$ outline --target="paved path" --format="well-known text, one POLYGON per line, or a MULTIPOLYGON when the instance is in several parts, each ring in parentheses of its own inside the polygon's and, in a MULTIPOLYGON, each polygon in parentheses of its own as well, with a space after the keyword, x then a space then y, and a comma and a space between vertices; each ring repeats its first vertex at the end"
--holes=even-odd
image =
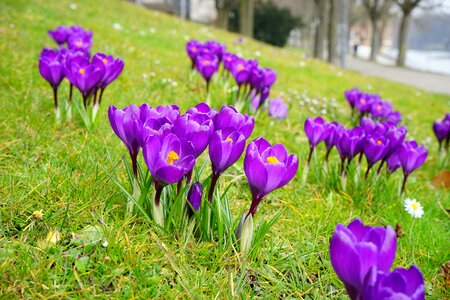
POLYGON ((381 77, 390 80, 409 85, 431 92, 450 95, 450 76, 422 72, 409 69, 386 66, 354 58, 349 56, 347 59, 347 69, 351 69, 366 75, 381 77))

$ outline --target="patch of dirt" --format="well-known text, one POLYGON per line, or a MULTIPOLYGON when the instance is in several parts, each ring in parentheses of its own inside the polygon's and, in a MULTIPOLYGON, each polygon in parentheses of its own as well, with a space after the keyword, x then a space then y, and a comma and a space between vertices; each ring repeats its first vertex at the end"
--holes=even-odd
POLYGON ((437 176, 433 178, 432 184, 437 188, 446 188, 446 189, 450 188, 450 171, 448 170, 443 170, 445 171, 441 171, 437 176))

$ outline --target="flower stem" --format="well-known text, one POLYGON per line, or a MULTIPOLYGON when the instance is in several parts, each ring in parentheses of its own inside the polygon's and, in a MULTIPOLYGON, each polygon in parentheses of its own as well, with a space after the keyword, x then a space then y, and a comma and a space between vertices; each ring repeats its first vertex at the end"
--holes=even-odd
POLYGON ((328 162, 330 153, 331 153, 332 148, 329 148, 328 150, 328 147, 326 153, 325 158, 325 162, 328 162))
POLYGON ((164 187, 165 186, 160 185, 155 179, 154 183, 155 189, 155 193, 154 202, 156 206, 159 206, 160 204, 160 200, 162 191, 164 187))
POLYGON ((345 176, 346 175, 345 164, 345 158, 341 158, 341 176, 345 176))
POLYGON ((307 165, 310 166, 310 163, 314 149, 314 146, 310 146, 310 151, 308 156, 307 165))
POLYGON ((192 179, 193 170, 190 171, 185 175, 186 179, 186 184, 189 185, 192 179))
POLYGON ((377 170, 377 171, 378 176, 381 172, 383 166, 386 161, 386 159, 383 159, 380 164, 377 170))
POLYGON ((56 119, 56 123, 59 124, 60 124, 61 120, 61 117, 58 105, 57 87, 53 87, 54 102, 54 106, 56 119))
POLYGON ((406 184, 409 174, 407 175, 408 174, 404 174, 404 175, 401 191, 401 195, 404 193, 406 184))
POLYGON ((132 166, 133 174, 136 179, 138 178, 137 161, 137 157, 138 153, 137 152, 135 153, 130 153, 131 158, 132 162, 132 166))
POLYGON ((211 180, 210 188, 209 191, 208 196, 208 200, 211 204, 212 203, 214 191, 215 187, 217 183, 217 181, 220 175, 219 174, 215 174, 213 173, 211 180))
POLYGON ((103 95, 105 88, 101 88, 100 91, 99 100, 98 101, 98 105, 100 105, 102 100, 103 95))
POLYGON ((373 165, 371 164, 369 164, 365 173, 365 179, 367 180, 369 173, 373 165))
POLYGON ((254 217, 254 216, 257 211, 258 206, 262 199, 263 198, 254 198, 252 201, 249 211, 247 214, 246 219, 251 213, 252 217, 254 217))
POLYGON ((73 84, 70 83, 69 96, 69 98, 68 101, 70 105, 72 103, 73 89, 73 84))

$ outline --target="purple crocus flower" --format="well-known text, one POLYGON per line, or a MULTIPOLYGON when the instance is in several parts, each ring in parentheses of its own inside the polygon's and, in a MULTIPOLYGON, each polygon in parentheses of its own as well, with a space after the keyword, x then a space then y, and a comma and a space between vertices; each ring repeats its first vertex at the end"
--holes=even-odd
POLYGON ((400 113, 401 112, 395 111, 390 113, 389 113, 386 118, 385 117, 386 122, 392 123, 392 124, 396 125, 402 121, 402 117, 400 113))
POLYGON ((344 284, 348 294, 351 299, 362 299, 363 285, 366 276, 372 267, 376 267, 380 272, 388 272, 392 265, 395 257, 397 240, 395 231, 392 227, 388 226, 386 228, 378 227, 365 226, 360 219, 355 219, 347 226, 340 224, 337 225, 332 236, 329 249, 331 262, 334 269, 339 278, 344 284))
POLYGON ((225 106, 224 104, 221 108, 214 121, 215 130, 223 130, 229 128, 231 128, 242 133, 246 140, 250 136, 253 130, 254 126, 254 118, 245 114, 240 113, 232 106, 225 106))
POLYGON ((59 26, 55 29, 51 30, 50 29, 48 33, 51 38, 60 46, 64 45, 67 42, 68 38, 72 31, 71 31, 70 27, 66 26, 59 26))
POLYGON ((196 159, 205 150, 208 145, 210 137, 214 129, 214 125, 212 120, 207 114, 201 113, 197 113, 192 115, 186 114, 177 119, 174 124, 173 131, 178 137, 187 139, 187 140, 192 142, 195 152, 196 159))
POLYGON ((190 41, 186 43, 186 51, 192 63, 191 68, 193 70, 195 66, 195 62, 198 55, 202 46, 202 45, 203 44, 196 40, 190 40, 190 41))
POLYGON ((45 47, 42 51, 39 58, 39 71, 41 75, 45 80, 49 82, 53 90, 54 102, 54 106, 56 117, 57 122, 61 121, 60 120, 60 111, 58 105, 58 88, 61 82, 65 78, 64 65, 64 54, 65 50, 61 49, 60 51, 51 49, 46 49, 45 47))
POLYGON ((139 144, 143 147, 148 137, 154 135, 161 136, 165 136, 172 132, 174 122, 179 118, 179 110, 178 106, 174 105, 159 106, 154 108, 144 103, 140 108, 140 118, 135 120, 134 129, 135 135, 138 139, 139 144))
POLYGON ((311 160, 312 154, 314 150, 318 144, 326 139, 330 134, 332 130, 329 125, 330 124, 325 122, 320 116, 312 120, 309 116, 305 122, 304 126, 304 130, 309 142, 310 146, 310 150, 308 158, 308 166, 311 160))
POLYGON ((327 138, 326 137, 324 141, 326 146, 327 152, 326 151, 325 161, 328 161, 329 157, 331 151, 336 145, 339 140, 343 130, 345 130, 344 126, 334 121, 331 123, 329 123, 329 127, 330 133, 327 138))
POLYGON ((376 134, 367 136, 365 141, 363 150, 367 160, 368 166, 365 175, 366 179, 370 171, 374 164, 383 159, 389 150, 389 140, 383 136, 376 134))
POLYGON ((258 95, 254 95, 253 92, 250 96, 251 100, 250 105, 250 111, 252 112, 256 112, 260 106, 260 96, 258 95))
POLYGON ((206 114, 212 119, 217 115, 217 111, 215 109, 211 109, 209 105, 207 103, 203 102, 200 103, 190 108, 186 111, 186 114, 191 114, 202 113, 206 114))
MULTIPOLYGON (((407 132, 407 128, 404 126, 397 127, 393 125, 385 125, 385 129, 377 131, 379 132, 379 133, 384 135, 389 141, 388 150, 384 157, 383 156, 382 161, 377 171, 378 174, 380 174, 383 166, 388 157, 397 150, 397 149, 403 142, 406 136, 407 132)), ((384 123, 379 123, 382 124, 384 123)))
POLYGON ((255 67, 254 69, 253 67, 252 73, 250 76, 249 82, 252 88, 257 91, 261 91, 264 85, 265 78, 265 74, 264 69, 259 67, 255 67))
POLYGON ((404 191, 405 187, 408 176, 415 170, 421 166, 425 162, 428 152, 428 151, 423 145, 419 147, 416 141, 406 141, 399 147, 398 152, 398 157, 401 164, 403 170, 404 178, 402 186, 402 194, 404 191))
POLYGON ((161 192, 164 186, 178 182, 190 171, 191 171, 195 164, 195 155, 194 148, 191 143, 185 139, 179 139, 175 134, 170 134, 161 137, 156 135, 148 137, 143 148, 143 152, 144 160, 148 168, 154 179, 155 189, 155 205, 159 206, 161 192))
POLYGON ((89 51, 92 45, 92 40, 90 37, 78 35, 70 35, 67 42, 68 44, 68 48, 71 50, 85 49, 89 51))
POLYGON ((270 116, 277 119, 285 119, 287 116, 288 112, 288 108, 281 98, 276 98, 272 100, 271 99, 269 106, 269 116, 270 116))
POLYGON ((226 128, 222 130, 222 129, 217 130, 211 135, 209 145, 209 155, 212 165, 212 172, 213 170, 208 198, 209 202, 212 202, 215 186, 219 177, 223 172, 237 161, 244 151, 246 141, 246 137, 242 132, 238 131, 231 127, 226 128))
POLYGON ((387 158, 386 163, 387 161, 387 170, 389 173, 393 173, 394 172, 400 167, 401 167, 401 163, 398 156, 398 150, 394 152, 387 158))
POLYGON ((209 49, 209 51, 215 55, 216 55, 219 60, 219 63, 222 59, 223 55, 226 51, 226 46, 218 42, 211 40, 206 42, 205 41, 204 47, 208 49, 209 49))
POLYGON ((439 144, 439 151, 441 150, 442 146, 442 142, 447 139, 450 135, 450 119, 449 121, 445 121, 445 120, 441 122, 439 121, 435 121, 433 124, 433 130, 435 134, 439 144))
MULTIPOLYGON (((239 88, 242 86, 240 85, 247 83, 248 79, 251 74, 251 68, 249 64, 244 59, 240 58, 235 58, 234 60, 230 71, 234 78, 239 88)), ((239 96, 239 91, 238 94, 239 96)))
POLYGON ((203 193, 202 189, 202 185, 200 182, 197 182, 193 183, 189 190, 187 197, 188 201, 190 205, 187 205, 188 216, 192 216, 194 213, 195 210, 196 212, 200 209, 202 198, 203 193))
POLYGON ((345 91, 344 94, 347 101, 351 107, 351 108, 353 112, 356 103, 361 95, 361 93, 358 88, 353 88, 353 89, 345 91))
POLYGON ((378 100, 380 101, 375 101, 370 109, 370 113, 374 118, 383 119, 388 117, 393 111, 392 104, 386 101, 378 100))
POLYGON ((105 66, 98 64, 91 64, 87 59, 80 57, 72 59, 66 63, 66 70, 65 68, 66 75, 69 80, 81 93, 83 97, 83 102, 85 109, 87 105, 87 100, 95 91, 103 77, 105 72, 105 66))
POLYGON ((366 138, 363 130, 359 127, 355 127, 355 128, 342 131, 342 133, 340 136, 339 141, 336 146, 341 158, 341 170, 343 175, 345 175, 345 162, 347 159, 347 164, 349 165, 355 156, 363 152, 364 148, 365 138, 366 138))
POLYGON ((235 54, 226 52, 228 53, 226 53, 223 54, 223 66, 225 70, 231 71, 231 69, 234 64, 234 60, 238 58, 237 57, 235 54))
POLYGON ((133 173, 136 178, 137 176, 137 156, 140 149, 140 145, 134 131, 134 123, 136 119, 139 119, 140 115, 140 108, 133 104, 126 107, 122 110, 118 109, 112 105, 109 107, 108 114, 110 124, 112 128, 115 133, 123 142, 127 148, 129 152, 132 161, 133 173))
POLYGON ((386 272, 378 271, 377 268, 372 268, 365 280, 361 299, 368 300, 408 299, 413 300, 421 300, 425 299, 425 286, 423 276, 419 268, 413 265, 408 269, 398 268, 390 272, 386 272))
POLYGON ((379 96, 377 95, 373 95, 365 93, 361 93, 360 97, 356 100, 355 105, 355 106, 357 109, 361 114, 362 115, 369 113, 370 113, 371 109, 373 103, 379 99, 379 96))
POLYGON ((252 195, 252 201, 250 209, 247 216, 251 214, 253 217, 256 212, 259 204, 268 194, 274 190, 282 187, 292 180, 298 168, 298 158, 295 154, 288 155, 286 148, 281 144, 270 145, 270 143, 261 137, 248 144, 244 161, 244 170, 247 177, 252 195))
POLYGON ((370 118, 365 117, 361 119, 359 125, 362 129, 366 135, 368 135, 375 131, 376 128, 378 124, 377 122, 370 118))
MULTIPOLYGON (((112 82, 120 75, 123 70, 124 66, 124 62, 119 58, 114 59, 114 56, 108 56, 102 53, 96 53, 92 59, 92 64, 99 65, 105 69, 104 74, 99 83, 100 93, 98 101, 98 105, 100 105, 102 99, 103 93, 107 86, 112 82)), ((96 104, 94 101, 94 105, 96 104)))
POLYGON ((39 57, 39 71, 42 77, 47 80, 54 90, 56 90, 65 76, 64 72, 63 55, 62 51, 51 49, 44 48, 41 53, 39 57))
POLYGON ((209 90, 209 83, 211 78, 218 69, 219 65, 219 62, 218 57, 212 54, 202 54, 197 57, 196 62, 196 67, 197 69, 205 80, 206 82, 206 86, 208 92, 209 90))

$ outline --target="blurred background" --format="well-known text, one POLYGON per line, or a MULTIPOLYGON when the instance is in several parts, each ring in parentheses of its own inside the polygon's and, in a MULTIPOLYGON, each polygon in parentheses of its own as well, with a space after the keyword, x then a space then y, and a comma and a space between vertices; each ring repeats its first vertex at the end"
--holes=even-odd
POLYGON ((176 15, 181 18, 214 26, 281 47, 286 46, 300 48, 310 55, 345 67, 348 56, 387 65, 405 66, 417 70, 450 75, 450 0, 131 0, 134 4, 176 15))

